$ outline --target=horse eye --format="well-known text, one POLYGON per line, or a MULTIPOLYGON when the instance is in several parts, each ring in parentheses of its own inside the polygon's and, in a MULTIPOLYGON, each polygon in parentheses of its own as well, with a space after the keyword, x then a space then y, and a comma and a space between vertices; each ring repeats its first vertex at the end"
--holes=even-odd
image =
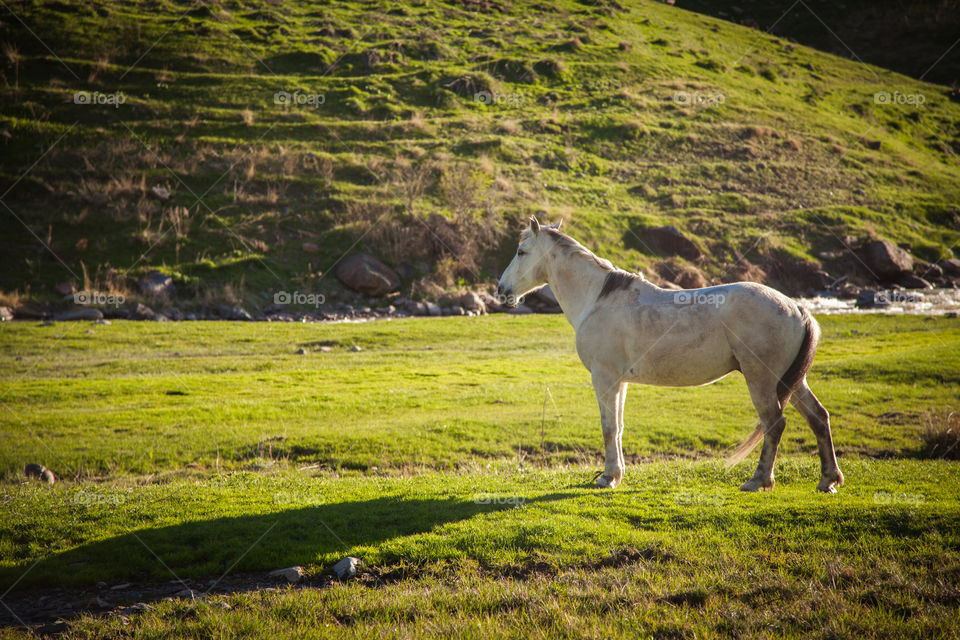
POLYGON ((524 256, 526 253, 525 251, 519 250, 517 252, 517 256, 520 257, 524 256))

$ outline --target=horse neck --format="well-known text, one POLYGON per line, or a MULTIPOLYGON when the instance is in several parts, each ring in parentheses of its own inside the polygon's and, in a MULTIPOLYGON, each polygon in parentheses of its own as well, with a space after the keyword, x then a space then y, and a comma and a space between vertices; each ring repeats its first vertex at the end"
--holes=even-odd
POLYGON ((548 282, 564 314, 573 327, 577 328, 583 312, 594 303, 608 272, 595 262, 590 256, 575 254, 566 254, 558 250, 553 252, 548 269, 548 282))

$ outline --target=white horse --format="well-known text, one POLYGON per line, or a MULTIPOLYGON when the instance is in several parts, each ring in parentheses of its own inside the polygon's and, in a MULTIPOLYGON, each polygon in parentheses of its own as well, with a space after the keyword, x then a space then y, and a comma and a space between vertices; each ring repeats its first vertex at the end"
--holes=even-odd
POLYGON ((499 279, 498 296, 512 307, 526 294, 548 283, 568 320, 575 329, 578 355, 591 375, 599 405, 605 448, 605 466, 596 479, 596 486, 614 488, 621 482, 625 469, 622 449, 623 413, 628 382, 665 386, 692 386, 709 384, 737 369, 744 375, 750 396, 759 416, 759 425, 728 459, 731 466, 743 460, 762 438, 763 445, 756 473, 740 487, 745 491, 770 490, 774 487, 773 467, 785 422, 783 411, 788 400, 803 415, 816 436, 821 464, 820 491, 833 493, 845 481, 836 461, 828 414, 806 383, 820 334, 819 326, 808 311, 772 288, 748 282, 688 290, 664 290, 644 280, 642 276, 619 270, 558 230, 560 225, 542 226, 532 217, 529 228, 523 231, 517 253, 499 279))

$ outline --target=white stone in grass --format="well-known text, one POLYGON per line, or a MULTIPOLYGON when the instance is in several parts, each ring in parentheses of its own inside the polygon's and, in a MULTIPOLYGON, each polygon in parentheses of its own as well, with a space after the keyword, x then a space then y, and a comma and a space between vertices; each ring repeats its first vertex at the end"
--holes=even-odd
POLYGON ((358 352, 362 351, 362 348, 360 346, 356 345, 350 347, 350 351, 353 352, 358 352))
POLYGON ((285 568, 271 571, 269 575, 274 576, 281 576, 287 579, 291 583, 295 584, 300 581, 304 573, 302 566, 293 566, 285 568))
POLYGON ((355 576, 361 559, 354 557, 345 557, 339 561, 334 565, 333 569, 339 578, 349 578, 355 576))

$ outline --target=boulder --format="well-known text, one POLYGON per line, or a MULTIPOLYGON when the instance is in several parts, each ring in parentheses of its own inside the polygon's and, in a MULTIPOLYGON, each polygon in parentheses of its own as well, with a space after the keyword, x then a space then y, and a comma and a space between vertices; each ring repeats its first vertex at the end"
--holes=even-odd
POLYGON ((690 260, 696 260, 702 257, 702 253, 697 245, 674 226, 668 224, 667 226, 646 228, 642 233, 642 240, 655 251, 664 256, 680 256, 690 260))
POLYGON ((139 284, 140 291, 145 295, 161 298, 169 298, 173 293, 175 289, 171 275, 154 270, 149 272, 140 279, 139 284))
POLYGON ((913 274, 905 274, 898 279, 896 282, 906 289, 930 289, 934 287, 925 279, 913 274))
POLYGON ((55 484, 56 479, 52 471, 40 464, 34 463, 28 463, 25 467, 24 471, 26 476, 29 478, 37 478, 44 482, 51 485, 55 484))
POLYGON ((430 301, 424 303, 426 307, 428 315, 433 316, 442 316, 442 310, 440 306, 430 301))
POLYGON ((130 319, 137 320, 151 320, 155 319, 156 315, 155 311, 148 306, 138 302, 129 312, 130 319))
POLYGON ((459 303, 462 308, 468 311, 476 311, 482 313, 486 312, 485 304, 479 295, 474 292, 468 291, 460 296, 459 303))
POLYGON ((883 308, 890 306, 890 302, 886 296, 870 289, 863 289, 858 294, 855 306, 861 309, 883 308))
POLYGON ((937 264, 945 275, 956 277, 960 276, 960 260, 953 258, 939 261, 937 264))
POLYGON ((361 253, 350 257, 343 261, 336 267, 335 276, 347 287, 368 296, 380 297, 399 288, 400 284, 400 277, 391 268, 370 255, 361 253))
POLYGON ((481 293, 480 297, 488 313, 497 313, 503 311, 503 305, 494 297, 486 293, 481 293))
POLYGON ((241 307, 237 306, 224 305, 218 305, 217 312, 223 319, 238 321, 253 321, 254 319, 251 314, 241 307))
POLYGON ((340 579, 354 577, 360 564, 360 559, 355 557, 345 557, 339 561, 334 565, 333 570, 340 579))
POLYGON ((893 280, 911 271, 913 266, 913 258, 908 252, 888 240, 881 239, 868 242, 861 251, 863 262, 874 277, 881 280, 893 280))
POLYGON ((525 303, 538 311, 548 313, 561 313, 562 310, 555 296, 548 285, 526 296, 525 303))
POLYGON ((530 307, 525 304, 521 303, 512 308, 508 307, 505 309, 507 313, 518 315, 522 315, 534 313, 530 307))
POLYGON ((55 319, 59 321, 84 321, 82 320, 97 321, 104 318, 104 314, 98 309, 90 307, 84 307, 70 310, 55 315, 55 319))
POLYGON ((299 566, 286 567, 288 568, 278 569, 270 572, 269 576, 277 576, 285 578, 290 583, 297 584, 304 574, 303 567, 299 566))

